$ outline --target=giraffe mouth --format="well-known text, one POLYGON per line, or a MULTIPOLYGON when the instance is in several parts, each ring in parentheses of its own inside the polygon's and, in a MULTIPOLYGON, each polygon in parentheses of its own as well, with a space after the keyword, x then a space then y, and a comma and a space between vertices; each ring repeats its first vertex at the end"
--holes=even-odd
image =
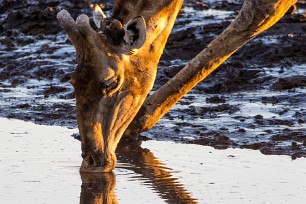
POLYGON ((100 152, 96 152, 89 150, 85 151, 83 151, 82 155, 83 161, 80 170, 82 172, 109 172, 113 170, 116 165, 116 156, 113 154, 107 154, 100 152))

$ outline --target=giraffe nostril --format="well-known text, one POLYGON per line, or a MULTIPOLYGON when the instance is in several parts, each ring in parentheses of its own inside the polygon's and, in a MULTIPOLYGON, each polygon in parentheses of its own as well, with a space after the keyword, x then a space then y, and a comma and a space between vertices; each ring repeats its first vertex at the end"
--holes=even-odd
POLYGON ((90 154, 86 154, 82 153, 82 156, 83 160, 88 164, 86 165, 93 166, 95 165, 95 163, 93 158, 90 154))

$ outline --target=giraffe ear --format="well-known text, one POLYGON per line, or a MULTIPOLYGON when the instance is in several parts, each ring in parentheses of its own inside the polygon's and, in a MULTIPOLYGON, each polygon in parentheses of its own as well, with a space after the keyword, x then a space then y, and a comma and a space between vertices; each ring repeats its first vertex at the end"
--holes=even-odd
POLYGON ((101 22, 104 20, 102 19, 106 19, 106 15, 103 12, 101 8, 97 5, 96 5, 93 12, 93 20, 98 29, 101 27, 101 22))
POLYGON ((124 38, 124 40, 127 44, 130 50, 139 49, 144 44, 146 37, 146 24, 144 19, 142 16, 138 16, 133 19, 129 20, 124 29, 125 33, 124 38))

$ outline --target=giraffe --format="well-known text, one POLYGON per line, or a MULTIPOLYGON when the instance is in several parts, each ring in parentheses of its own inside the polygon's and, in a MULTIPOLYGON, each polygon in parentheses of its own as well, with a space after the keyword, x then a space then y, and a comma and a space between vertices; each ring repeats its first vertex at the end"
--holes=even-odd
POLYGON ((74 21, 67 10, 60 11, 57 16, 67 33, 76 50, 77 66, 71 77, 71 82, 75 90, 77 113, 77 121, 81 139, 83 161, 80 170, 82 172, 110 172, 116 165, 115 149, 123 133, 138 111, 152 87, 155 79, 158 62, 161 56, 168 37, 170 33, 177 15, 181 8, 183 0, 160 0, 156 1, 136 0, 123 1, 117 0, 113 5, 112 17, 107 19, 100 9, 96 7, 94 13, 94 20, 98 28, 97 32, 89 25, 89 18, 85 15, 81 15, 74 21))
POLYGON ((76 50, 77 66, 71 77, 71 82, 75 90, 78 128, 81 136, 81 144, 83 161, 80 168, 80 172, 110 172, 116 165, 116 158, 115 151, 118 144, 123 135, 136 136, 141 132, 149 129, 182 97, 243 45, 277 22, 297 0, 245 0, 240 12, 230 25, 176 75, 149 97, 148 94, 152 87, 156 76, 158 62, 161 56, 177 15, 181 8, 183 0, 157 0, 153 1, 139 0, 116 0, 112 12, 112 18, 106 19, 102 11, 96 6, 94 13, 94 21, 98 30, 93 29, 89 23, 89 18, 85 15, 80 15, 75 21, 66 10, 60 11, 57 17, 67 33, 76 50))

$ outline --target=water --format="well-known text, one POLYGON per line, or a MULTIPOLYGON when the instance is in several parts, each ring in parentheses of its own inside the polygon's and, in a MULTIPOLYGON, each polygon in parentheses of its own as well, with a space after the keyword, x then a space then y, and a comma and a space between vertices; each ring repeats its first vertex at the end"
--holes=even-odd
POLYGON ((184 17, 176 20, 176 24, 179 24, 173 28, 173 32, 182 31, 180 30, 185 30, 185 29, 197 26, 203 26, 212 23, 220 23, 225 20, 223 19, 233 20, 235 16, 233 11, 225 11, 216 9, 200 10, 195 10, 195 9, 191 7, 185 6, 183 9, 184 13, 180 14, 184 17), (187 24, 183 23, 188 19, 188 21, 191 21, 187 24))
POLYGON ((80 142, 69 137, 78 130, 54 126, 43 126, 17 120, 10 120, 0 117, 0 199, 2 203, 88 203, 101 202, 104 198, 105 203, 210 203, 287 203, 303 204, 306 198, 305 191, 306 185, 305 158, 298 159, 293 161, 287 156, 270 156, 262 155, 257 151, 238 149, 216 150, 210 147, 186 144, 179 144, 171 142, 149 141, 143 143, 141 147, 124 150, 118 153, 118 165, 112 174, 79 174, 79 166, 81 162, 80 142))

